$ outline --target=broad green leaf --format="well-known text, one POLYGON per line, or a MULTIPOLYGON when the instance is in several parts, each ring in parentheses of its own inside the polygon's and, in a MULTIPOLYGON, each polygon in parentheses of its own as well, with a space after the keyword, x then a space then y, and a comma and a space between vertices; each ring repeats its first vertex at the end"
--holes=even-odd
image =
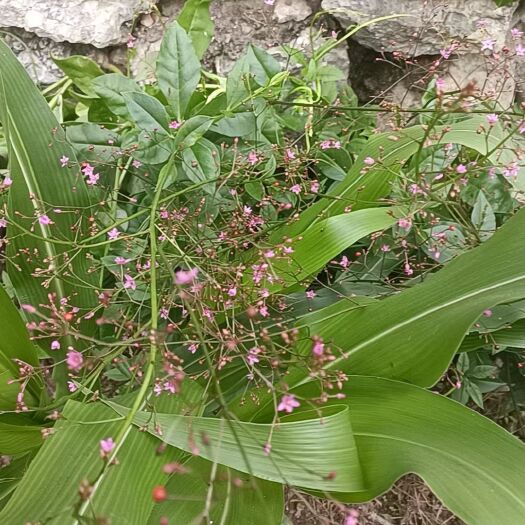
POLYGON ((39 363, 36 349, 30 340, 27 329, 21 317, 4 288, 0 286, 0 363, 6 368, 15 373, 18 372, 18 366, 14 363, 13 359, 18 359, 34 367, 39 366, 39 363))
POLYGON ((120 74, 114 73, 101 76, 93 81, 94 90, 101 98, 115 115, 125 118, 129 118, 129 112, 123 94, 132 92, 141 93, 141 89, 135 81, 120 74))
MULTIPOLYGON (((429 386, 436 382, 446 369, 465 335, 484 310, 501 303, 508 303, 525 297, 525 210, 521 210, 512 218, 490 239, 478 247, 454 259, 443 269, 412 288, 360 309, 355 309, 350 302, 347 313, 337 304, 317 312, 311 323, 305 317, 302 322, 309 326, 310 335, 319 335, 330 346, 338 357, 326 367, 351 373, 370 374, 403 380, 423 386, 429 386)), ((286 380, 291 384, 305 381, 302 370, 286 380)), ((312 342, 307 340, 301 345, 306 352, 312 342)))
POLYGON ((264 51, 252 45, 250 45, 244 55, 237 61, 232 70, 228 75, 227 80, 226 91, 228 106, 233 107, 249 96, 250 93, 246 86, 252 78, 260 86, 266 85, 269 80, 282 70, 276 59, 264 51))
POLYGON ((159 100, 145 93, 139 93, 132 92, 128 93, 123 93, 123 97, 126 103, 129 114, 132 120, 137 126, 141 130, 154 134, 165 135, 169 133, 169 117, 164 107, 159 100))
POLYGON ((210 128, 213 123, 213 118, 206 116, 200 115, 188 119, 176 132, 174 142, 174 149, 183 150, 192 147, 195 143, 199 141, 210 128))
POLYGON ((174 523, 188 524, 201 522, 209 501, 208 519, 212 522, 227 525, 280 525, 284 507, 283 488, 280 484, 253 478, 245 474, 223 466, 217 465, 198 457, 192 457, 183 465, 190 472, 183 474, 173 474, 166 486, 169 495, 174 495, 175 497, 155 506, 149 521, 149 525, 158 525, 162 517, 166 517, 174 523))
MULTIPOLYGON (((9 502, 0 514, 0 523, 21 524, 32 522, 40 522, 52 525, 78 525, 93 517, 110 519, 114 524, 143 525, 147 522, 153 507, 152 488, 167 481, 162 467, 167 463, 181 460, 180 452, 171 448, 162 453, 158 452, 160 441, 152 436, 133 427, 128 429, 117 451, 118 465, 110 466, 100 458, 99 441, 111 437, 115 439, 124 422, 122 418, 116 417, 114 410, 99 403, 86 404, 73 401, 68 401, 56 426, 54 434, 46 439, 9 502), (83 479, 96 486, 87 500, 81 500, 78 491, 83 479)), ((159 397, 154 403, 167 410, 192 412, 201 403, 202 393, 195 383, 191 383, 182 393, 164 403, 159 397)), ((133 399, 133 393, 127 400, 133 399)))
POLYGON ((175 22, 169 26, 164 35, 157 61, 157 75, 159 86, 166 97, 174 112, 179 122, 186 116, 188 104, 199 83, 200 77, 200 63, 189 37, 179 23, 175 22))
POLYGON ((472 211, 471 218, 472 223, 476 228, 481 239, 484 240, 490 237, 496 229, 496 220, 494 212, 490 204, 482 191, 480 191, 472 211))
POLYGON ((210 131, 229 137, 243 137, 250 134, 255 133, 260 125, 258 121, 257 116, 254 112, 240 112, 230 116, 224 117, 217 121, 210 129, 210 131))
MULTIPOLYGON (((196 446, 201 457, 269 481, 284 483, 328 492, 346 490, 340 487, 354 487, 349 490, 361 490, 362 484, 359 463, 354 446, 348 411, 334 407, 320 415, 317 409, 301 414, 301 419, 291 416, 283 418, 277 429, 273 424, 261 424, 214 418, 195 417, 158 413, 152 418, 152 413, 139 412, 133 420, 135 424, 162 439, 165 443, 185 451, 195 453, 196 446), (267 442, 271 442, 271 454, 265 454, 264 449, 267 442), (338 475, 334 477, 330 474, 336 471, 338 475)), ((126 415, 130 410, 109 401, 105 402, 119 414, 126 415)))
POLYGON ((41 446, 43 442, 42 432, 42 427, 36 425, 27 414, 4 414, 0 416, 0 454, 5 455, 18 455, 41 446))
POLYGON ((66 58, 54 58, 53 60, 60 68, 73 82, 81 91, 90 96, 96 97, 97 95, 93 85, 93 80, 98 77, 104 75, 103 70, 92 60, 86 57, 77 55, 73 55, 66 58))
MULTIPOLYGON (((0 41, 0 115, 8 140, 10 166, 13 183, 9 191, 8 216, 8 273, 20 303, 36 306, 49 304, 49 294, 54 294, 56 303, 63 299, 68 301, 70 306, 79 308, 78 319, 89 311, 98 303, 94 290, 98 286, 96 273, 88 271, 91 264, 85 251, 75 245, 78 240, 88 236, 89 226, 86 214, 81 213, 92 205, 92 194, 79 176, 75 153, 45 100, 8 47, 0 41), (47 214, 54 224, 42 225, 37 218, 47 214), (61 167, 60 159, 63 155, 69 158, 69 167, 61 167), (60 209, 64 213, 55 213, 54 209, 60 209)), ((84 320, 76 326, 85 336, 93 333, 96 326, 93 320, 84 320)), ((61 350, 55 353, 62 360, 68 345, 79 346, 66 336, 61 350)), ((43 349, 49 342, 45 339, 41 339, 43 349)))
POLYGON ((197 56, 201 60, 213 36, 214 28, 214 24, 210 16, 209 8, 212 0, 186 0, 184 6, 177 19, 180 25, 186 32, 190 38, 197 56))
MULTIPOLYGON (((348 404, 360 459, 368 489, 361 493, 334 495, 344 501, 357 502, 367 501, 388 490, 398 478, 408 473, 415 473, 422 478, 445 505, 469 525, 491 525, 498 523, 509 525, 522 525, 525 512, 525 479, 522 474, 525 467, 525 445, 493 422, 457 403, 434 393, 403 383, 377 378, 351 376, 342 390, 347 396, 344 402, 348 404)), ((315 396, 315 387, 311 385, 295 392, 296 395, 315 396)))
MULTIPOLYGON (((413 126, 400 131, 383 133, 369 139, 343 181, 329 189, 327 197, 321 199, 302 213, 298 221, 278 229, 271 235, 271 240, 277 242, 284 236, 295 237, 320 220, 343 213, 348 206, 355 210, 377 206, 389 193, 391 183, 397 175, 400 167, 418 151, 421 142, 426 135, 426 126, 413 126), (369 156, 377 162, 368 169, 364 161, 369 156)), ((426 145, 457 144, 471 148, 484 155, 494 150, 501 140, 500 136, 493 133, 487 133, 484 119, 479 115, 460 122, 436 127, 427 138, 426 145)), ((494 152, 490 157, 496 165, 501 163, 494 152)))
MULTIPOLYGON (((344 250, 360 239, 375 232, 391 227, 395 222, 399 210, 391 208, 377 208, 362 210, 329 218, 318 223, 290 243, 294 252, 282 258, 270 260, 272 274, 276 277, 274 284, 267 284, 267 287, 272 293, 298 283, 320 271, 325 265, 344 250)), ((248 274, 247 279, 251 279, 248 274)))
POLYGON ((33 452, 29 452, 16 457, 12 457, 9 464, 0 469, 0 510, 2 510, 25 473, 33 457, 33 452))
POLYGON ((469 333, 462 342, 459 351, 466 352, 478 349, 484 347, 495 347, 495 349, 506 347, 525 349, 525 320, 520 320, 508 327, 499 330, 483 333, 469 333))
POLYGON ((208 192, 214 194, 216 186, 215 179, 218 177, 220 169, 220 154, 218 148, 211 142, 205 139, 202 139, 189 147, 183 150, 182 157, 182 168, 188 179, 195 183, 210 181, 210 183, 202 187, 208 192))
MULTIPOLYGON (((78 156, 84 160, 98 165, 117 160, 120 147, 120 138, 117 133, 97 124, 91 123, 81 123, 83 124, 67 126, 66 131, 66 138, 76 150, 78 156)), ((101 165, 99 169, 104 169, 101 165)))

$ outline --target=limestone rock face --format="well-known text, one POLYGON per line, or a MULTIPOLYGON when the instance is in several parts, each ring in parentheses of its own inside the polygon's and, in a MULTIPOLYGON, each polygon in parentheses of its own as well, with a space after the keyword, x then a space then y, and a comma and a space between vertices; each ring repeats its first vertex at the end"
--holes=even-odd
POLYGON ((291 21, 299 22, 305 19, 312 14, 312 10, 306 0, 276 0, 273 17, 277 20, 278 23, 283 23, 291 21))
POLYGON ((456 39, 475 43, 487 38, 495 39, 497 48, 501 48, 511 27, 516 4, 497 8, 492 0, 428 0, 424 1, 406 0, 323 0, 322 5, 323 9, 330 10, 345 28, 356 23, 360 24, 379 17, 398 14, 411 15, 379 22, 359 31, 354 38, 361 44, 377 51, 401 51, 412 56, 436 54, 450 41, 456 39), (481 20, 485 21, 485 29, 480 29, 476 23, 481 20))
POLYGON ((122 27, 125 23, 131 21, 134 15, 142 9, 146 9, 152 3, 146 0, 0 0, 1 26, 19 28, 42 37, 48 38, 56 42, 85 43, 101 48, 121 43, 126 40, 127 31, 122 27))

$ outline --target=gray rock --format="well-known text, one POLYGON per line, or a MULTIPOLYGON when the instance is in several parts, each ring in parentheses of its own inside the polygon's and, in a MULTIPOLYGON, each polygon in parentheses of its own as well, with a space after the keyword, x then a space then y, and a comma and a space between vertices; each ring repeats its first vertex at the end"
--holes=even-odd
POLYGON ((127 31, 123 30, 123 24, 130 21, 138 11, 151 7, 151 0, 0 0, 0 11, 2 15, 0 23, 3 27, 11 27, 22 28, 39 36, 49 38, 57 42, 86 43, 100 48, 120 43, 126 40, 127 31))
POLYGON ((276 22, 283 23, 291 21, 299 22, 309 17, 312 13, 312 9, 305 0, 276 0, 273 16, 278 21, 276 22))
POLYGON ((507 33, 511 26, 513 14, 516 9, 516 5, 497 8, 492 0, 450 0, 446 2, 439 0, 418 1, 412 0, 323 0, 322 5, 323 9, 330 10, 345 28, 356 23, 361 24, 374 18, 397 14, 407 14, 411 16, 392 19, 374 24, 359 31, 354 38, 363 45, 378 51, 401 51, 412 56, 437 53, 452 40, 457 39, 474 43, 486 38, 493 38, 496 42, 496 47, 500 48, 504 45, 507 33), (475 23, 480 20, 486 20, 486 29, 479 29, 475 23))

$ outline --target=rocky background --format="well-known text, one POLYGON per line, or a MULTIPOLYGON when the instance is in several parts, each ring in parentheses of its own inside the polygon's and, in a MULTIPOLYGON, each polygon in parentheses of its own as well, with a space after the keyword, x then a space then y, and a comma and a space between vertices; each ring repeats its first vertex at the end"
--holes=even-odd
MULTIPOLYGON (((491 0, 216 0, 211 5, 216 27, 215 36, 205 60, 208 67, 220 74, 227 73, 248 42, 276 51, 279 44, 286 43, 305 48, 310 44, 311 27, 322 28, 327 38, 335 30, 341 35, 348 26, 382 16, 394 14, 411 15, 377 23, 358 32, 348 43, 331 54, 328 60, 344 70, 361 100, 380 98, 406 106, 419 103, 421 91, 435 71, 445 78, 448 89, 471 89, 474 81, 478 93, 497 100, 505 109, 515 100, 521 103, 525 70, 525 49, 517 48, 515 31, 525 29, 525 1, 498 8, 491 0), (488 44, 491 49, 480 50, 488 44)), ((175 18, 184 0, 0 0, 0 31, 33 77, 42 84, 51 84, 61 76, 51 57, 78 54, 87 54, 106 67, 130 68, 133 75, 144 80, 149 79, 165 25, 175 18)))

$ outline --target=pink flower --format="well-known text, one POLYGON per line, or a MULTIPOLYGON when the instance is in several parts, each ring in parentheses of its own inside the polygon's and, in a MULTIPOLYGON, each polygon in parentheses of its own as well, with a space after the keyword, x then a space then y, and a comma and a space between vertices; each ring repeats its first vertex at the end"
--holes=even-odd
POLYGON ((259 162, 259 158, 256 152, 254 151, 252 151, 248 154, 247 159, 248 163, 252 165, 254 165, 258 163, 259 162))
POLYGON ((280 402, 277 408, 278 411, 284 411, 290 413, 296 408, 300 406, 300 404, 297 400, 294 395, 287 394, 282 397, 280 402))
POLYGON ((176 272, 175 277, 175 284, 180 285, 184 285, 192 283, 196 278, 199 272, 198 268, 194 268, 187 271, 181 270, 176 272))
POLYGON ((341 261, 338 263, 342 266, 340 267, 347 269, 350 263, 350 262, 347 256, 342 256, 341 261))
POLYGON ((83 357, 81 353, 69 347, 70 351, 66 355, 66 363, 68 368, 73 371, 77 371, 81 369, 83 365, 84 361, 83 357))
POLYGON ((109 455, 115 448, 116 445, 113 439, 111 437, 106 439, 101 440, 99 444, 100 448, 100 453, 101 457, 105 457, 109 455))
POLYGON ((481 51, 483 51, 487 50, 492 51, 494 50, 494 46, 496 42, 494 39, 492 39, 488 38, 481 41, 481 51))
POLYGON ((390 246, 386 244, 383 244, 380 249, 381 249, 382 252, 389 252, 390 250, 390 246))
POLYGON ((295 153, 292 149, 288 148, 287 147, 285 154, 286 158, 290 160, 297 158, 295 153))
POLYGON ((467 172, 467 167, 465 165, 461 164, 459 164, 456 168, 456 172, 460 174, 463 174, 467 172))
POLYGON ((363 162, 365 162, 363 163, 369 166, 372 166, 375 162, 375 160, 371 157, 366 157, 363 162))
POLYGON ((227 294, 231 297, 235 297, 237 294, 237 290, 235 286, 233 286, 228 290, 227 294))
POLYGON ((264 0, 264 3, 269 6, 273 6, 275 1, 276 0, 264 0))
POLYGON ((255 347, 251 348, 248 352, 247 358, 246 358, 249 365, 252 366, 257 363, 259 362, 259 358, 257 357, 261 350, 259 348, 255 347))
POLYGON ((262 305, 264 306, 259 307, 259 314, 264 318, 268 317, 270 315, 269 312, 268 308, 266 305, 262 305))
POLYGON ((491 317, 493 314, 492 310, 490 309, 486 309, 485 311, 484 309, 483 316, 487 317, 491 317))
POLYGON ((317 356, 321 356, 324 352, 324 344, 320 338, 316 338, 315 337, 314 342, 312 349, 312 353, 317 356))
POLYGON ((497 123, 499 119, 498 115, 496 114, 488 114, 487 117, 487 121, 491 126, 497 123))
POLYGON ((522 44, 518 44, 515 49, 516 55, 517 56, 525 56, 525 48, 522 44))
POLYGON ((6 176, 3 181, 3 186, 7 187, 11 186, 13 181, 12 180, 9 176, 6 176))
POLYGON ((308 299, 312 299, 316 297, 316 294, 314 290, 307 290, 306 292, 306 296, 308 299))
POLYGON ((410 264, 409 263, 405 263, 404 267, 404 271, 405 275, 409 276, 413 274, 413 269, 412 269, 410 264))
POLYGON ((100 177, 101 176, 97 173, 93 173, 89 175, 88 174, 86 184, 93 186, 96 185, 100 177))
POLYGON ((107 235, 108 235, 109 240, 116 240, 120 235, 120 231, 115 227, 109 231, 107 235))
POLYGON ((124 276, 124 280, 123 287, 126 289, 136 290, 136 282, 129 274, 125 274, 124 276))
POLYGON ((59 341, 57 340, 53 340, 50 346, 51 350, 59 350, 61 346, 59 341))
POLYGON ((181 125, 181 123, 176 120, 174 120, 169 123, 169 128, 172 129, 178 129, 181 125))
POLYGON ((45 214, 39 217, 38 220, 41 225, 46 226, 53 224, 55 223, 45 214))
POLYGON ((25 311, 30 314, 34 314, 37 311, 35 307, 29 304, 21 304, 21 308, 25 311))
POLYGON ((522 31, 517 28, 513 28, 512 30, 511 28, 511 34, 513 38, 514 39, 518 40, 519 39, 524 35, 523 31, 522 31))
POLYGON ((67 167, 70 159, 67 156, 63 155, 59 160, 61 167, 67 167))
POLYGON ((72 381, 68 381, 67 383, 68 391, 72 393, 78 390, 78 389, 77 385, 73 382, 72 381))
POLYGON ((320 185, 318 181, 312 181, 310 184, 310 191, 313 193, 318 193, 319 189, 320 189, 320 185))
POLYGON ((127 42, 126 44, 128 49, 132 49, 135 47, 135 43, 136 39, 134 36, 130 34, 128 37, 127 42))
POLYGON ((517 177, 517 176, 519 172, 519 167, 517 163, 518 162, 512 162, 510 165, 506 166, 503 170, 503 176, 512 178, 513 177, 517 177))
POLYGON ((159 315, 161 319, 168 319, 169 315, 169 311, 166 307, 162 307, 159 312, 159 315))
POLYGON ((114 260, 114 263, 118 265, 124 265, 131 261, 129 260, 131 259, 127 259, 121 256, 117 256, 114 260))
POLYGON ((354 509, 350 509, 345 519, 344 525, 358 525, 358 521, 359 513, 354 509))
POLYGON ((330 140, 325 140, 320 143, 321 150, 322 149, 332 149, 330 148, 336 149, 340 149, 341 145, 340 141, 330 140))
POLYGON ((397 223, 399 227, 405 229, 409 229, 412 225, 412 220, 409 218, 400 218, 402 219, 398 219, 397 223))
POLYGON ((301 192, 301 186, 298 184, 294 184, 290 189, 291 192, 295 194, 300 194, 301 192))
POLYGON ((192 344, 188 345, 188 350, 191 354, 195 354, 198 348, 198 345, 194 343, 190 343, 192 344))
POLYGON ((440 50, 440 55, 445 59, 449 59, 452 54, 459 46, 457 43, 454 43, 449 46, 440 50))
POLYGON ((442 78, 437 78, 436 81, 436 89, 438 93, 442 93, 444 91, 445 87, 445 80, 442 78))

